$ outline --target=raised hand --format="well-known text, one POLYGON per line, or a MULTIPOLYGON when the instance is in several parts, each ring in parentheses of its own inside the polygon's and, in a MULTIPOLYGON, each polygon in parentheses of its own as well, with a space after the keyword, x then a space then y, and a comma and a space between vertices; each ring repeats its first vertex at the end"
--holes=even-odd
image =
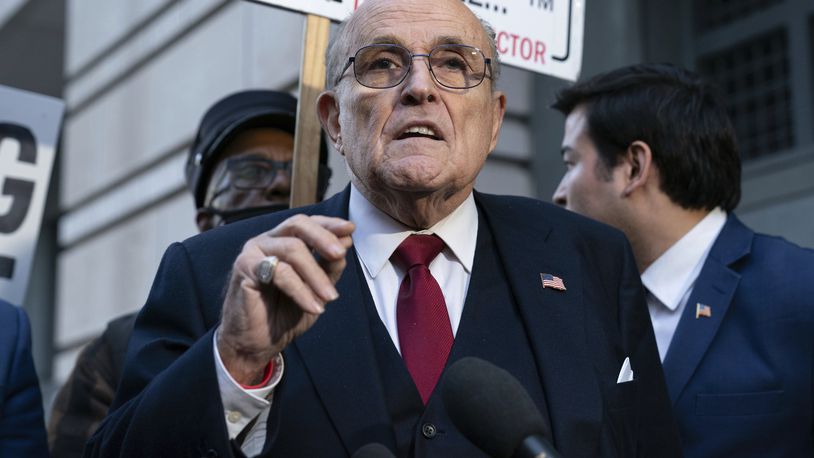
POLYGON ((346 266, 345 253, 352 246, 351 234, 355 228, 351 222, 338 218, 319 216, 294 215, 272 230, 248 240, 235 261, 223 307, 222 320, 217 342, 218 350, 226 368, 235 380, 242 384, 255 384, 261 380, 266 364, 296 337, 310 328, 324 310, 327 303, 339 297, 335 285, 346 266), (258 268, 265 258, 271 261, 270 279, 266 284, 259 276, 258 268))

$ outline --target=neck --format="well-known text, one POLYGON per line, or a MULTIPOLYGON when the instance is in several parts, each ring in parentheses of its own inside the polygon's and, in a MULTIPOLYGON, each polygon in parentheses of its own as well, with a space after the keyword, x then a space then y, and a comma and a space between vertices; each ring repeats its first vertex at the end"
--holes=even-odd
POLYGON ((441 191, 427 193, 417 192, 412 193, 401 191, 373 191, 358 180, 352 178, 353 183, 359 191, 370 203, 383 212, 406 226, 416 230, 428 229, 450 214, 463 203, 472 191, 472 185, 453 193, 448 193, 441 191))
POLYGON ((631 243, 639 272, 644 272, 650 265, 701 221, 710 212, 706 210, 688 210, 671 203, 665 206, 647 209, 637 220, 638 225, 625 231, 631 243))

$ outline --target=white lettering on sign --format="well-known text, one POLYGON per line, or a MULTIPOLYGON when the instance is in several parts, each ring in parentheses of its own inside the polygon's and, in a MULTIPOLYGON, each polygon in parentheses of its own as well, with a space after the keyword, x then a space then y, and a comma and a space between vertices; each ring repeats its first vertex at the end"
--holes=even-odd
MULTIPOLYGON (((576 81, 581 69, 584 22, 585 0, 461 0, 478 16, 488 21, 496 29, 498 50, 502 63, 536 72, 576 81)), ((336 21, 345 20, 364 0, 254 0, 296 11, 324 16, 336 21)))
POLYGON ((0 86, 0 298, 18 305, 22 303, 27 289, 34 252, 40 229, 46 196, 55 155, 55 148, 64 106, 61 100, 0 86))

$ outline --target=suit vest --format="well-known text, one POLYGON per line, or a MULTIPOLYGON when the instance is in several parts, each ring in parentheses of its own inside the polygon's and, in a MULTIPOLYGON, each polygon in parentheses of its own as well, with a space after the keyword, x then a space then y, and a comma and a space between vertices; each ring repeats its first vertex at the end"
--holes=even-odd
MULTIPOLYGON (((515 376, 526 389, 540 410, 550 432, 550 424, 541 379, 527 334, 528 330, 523 322, 494 244, 492 233, 487 222, 479 215, 479 228, 471 278, 460 323, 446 367, 463 357, 476 356, 505 369, 515 376)), ((442 377, 425 408, 414 383, 377 312, 369 291, 364 287, 363 295, 381 384, 384 391, 399 457, 445 457, 454 456, 483 457, 487 456, 456 430, 446 413, 441 396, 442 377)), ((357 262, 359 279, 365 277, 357 262)))

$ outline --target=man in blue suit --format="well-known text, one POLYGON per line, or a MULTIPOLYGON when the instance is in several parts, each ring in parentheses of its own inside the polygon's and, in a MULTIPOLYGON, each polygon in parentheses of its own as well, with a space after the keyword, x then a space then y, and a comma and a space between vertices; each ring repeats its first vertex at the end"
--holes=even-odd
POLYGON ((559 92, 554 108, 567 116, 561 156, 567 169, 553 198, 556 203, 622 229, 630 240, 644 286, 670 396, 679 426, 686 457, 734 456, 813 456, 814 446, 814 252, 776 237, 753 233, 732 212, 740 198, 740 164, 734 133, 721 100, 696 74, 668 65, 633 65, 603 74, 559 92))
POLYGON ((31 338, 29 322, 26 313, 21 309, 0 299, 0 457, 48 457, 48 451, 43 416, 42 399, 31 353, 31 338))
POLYGON ((168 248, 129 345, 125 374, 111 412, 86 448, 86 456, 268 456, 347 457, 369 443, 380 443, 400 456, 486 456, 452 426, 438 389, 447 365, 466 356, 478 356, 504 368, 518 379, 541 412, 548 436, 565 457, 679 456, 678 442, 639 279, 628 247, 621 232, 536 200, 485 195, 473 191, 474 181, 496 144, 505 108, 505 96, 494 87, 499 73, 493 33, 460 0, 367 0, 339 30, 328 52, 328 89, 318 98, 318 113, 324 129, 346 161, 352 182, 345 191, 318 205, 263 216, 220 227, 168 248))

